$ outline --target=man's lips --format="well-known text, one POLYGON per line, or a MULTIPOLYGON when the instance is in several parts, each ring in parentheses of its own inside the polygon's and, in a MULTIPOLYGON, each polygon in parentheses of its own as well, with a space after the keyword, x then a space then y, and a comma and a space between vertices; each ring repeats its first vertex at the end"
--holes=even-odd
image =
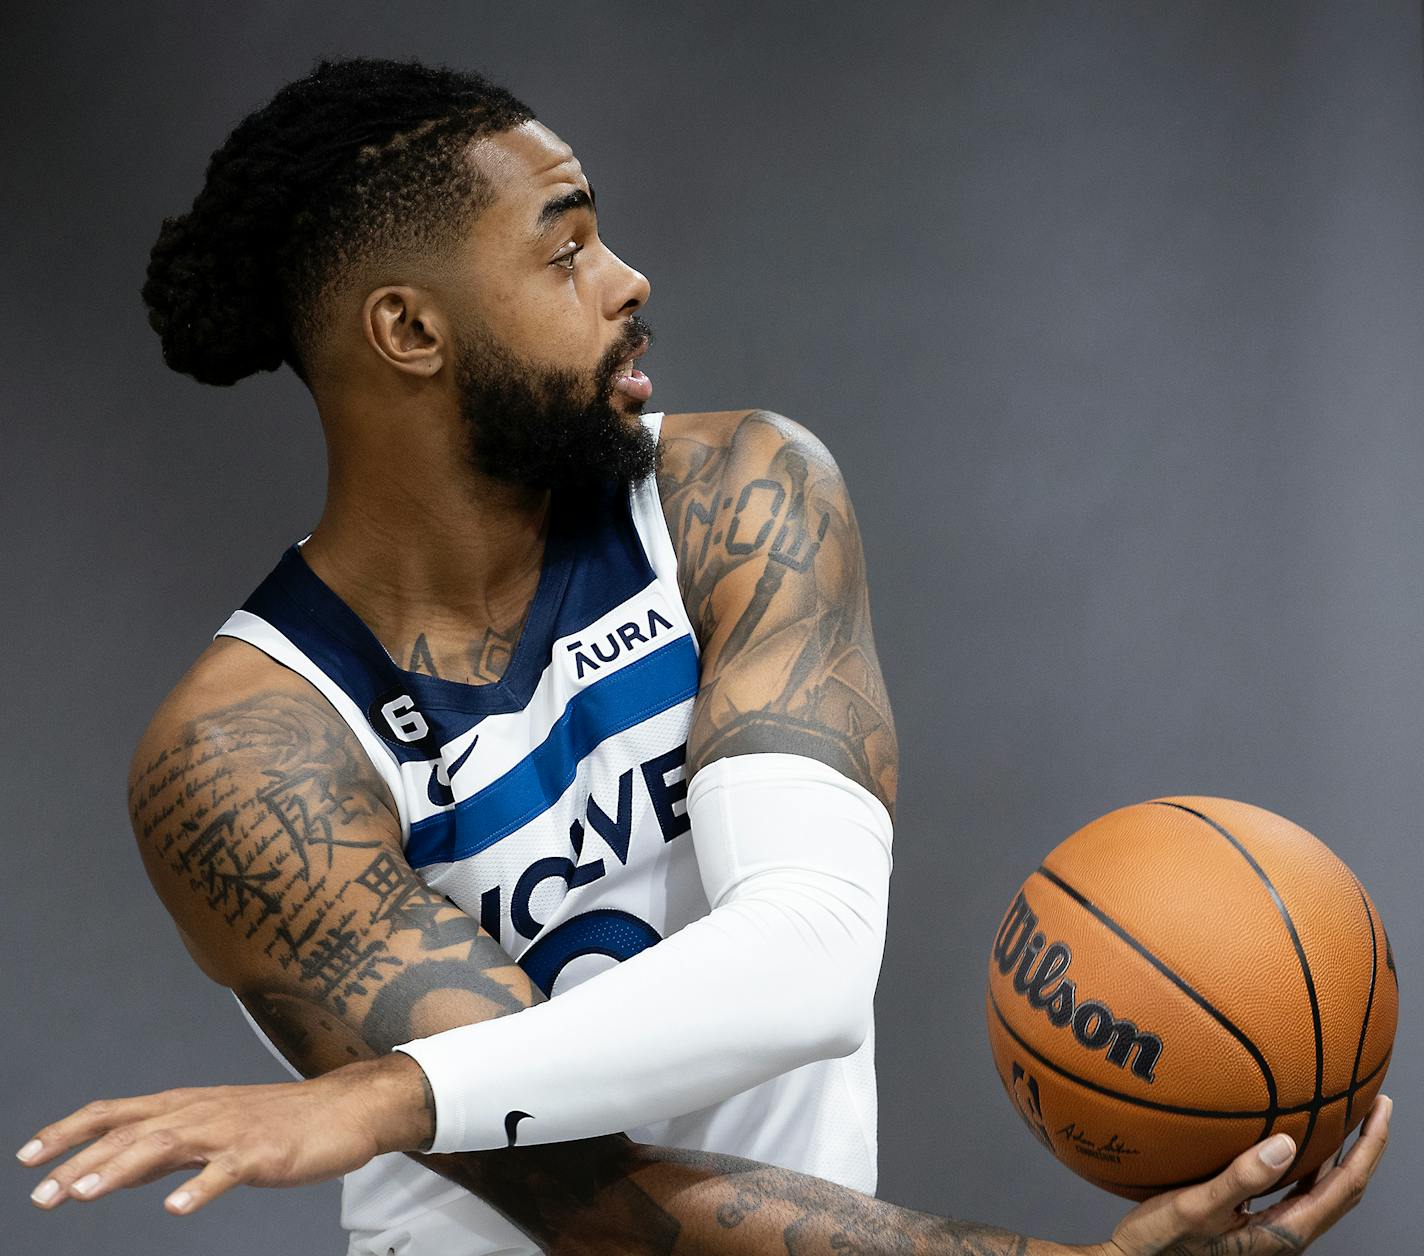
POLYGON ((623 362, 615 379, 614 390, 640 402, 646 402, 652 395, 652 382, 636 365, 637 360, 647 351, 649 341, 645 338, 623 362))

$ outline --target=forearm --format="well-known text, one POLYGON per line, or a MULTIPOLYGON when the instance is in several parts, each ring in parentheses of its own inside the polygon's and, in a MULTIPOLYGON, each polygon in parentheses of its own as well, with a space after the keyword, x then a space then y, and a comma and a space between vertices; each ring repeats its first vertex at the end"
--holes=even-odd
POLYGON ((699 771, 688 789, 687 812, 709 914, 541 1006, 400 1044, 424 1069, 435 1095, 437 1118, 433 1150, 441 1154, 505 1148, 511 1136, 507 1113, 520 1111, 519 1145, 573 1141, 642 1126, 706 1108, 816 1060, 850 1054, 866 1039, 884 939, 892 836, 890 815, 870 792, 821 762, 796 755, 757 753, 716 762, 699 771), (570 1069, 570 1043, 579 1043, 576 1068, 570 1069))
POLYGON ((507 1112, 532 1114, 516 1130, 520 1146, 588 1139, 701 1110, 811 1062, 851 1052, 865 1039, 879 954, 878 935, 860 944, 812 884, 767 889, 762 898, 725 905, 664 941, 546 1003, 522 1013, 455 1028, 399 1047, 418 1061, 433 1087, 437 1114, 435 1152, 505 1149, 510 1137, 507 1112))
POLYGON ((729 1156, 639 1145, 619 1136, 539 1147, 413 1158, 490 1202, 552 1254, 645 1256, 676 1251, 681 1256, 763 1256, 771 1252, 800 1256, 892 1253, 899 1256, 1061 1256, 1081 1249, 910 1210, 810 1176, 729 1156))

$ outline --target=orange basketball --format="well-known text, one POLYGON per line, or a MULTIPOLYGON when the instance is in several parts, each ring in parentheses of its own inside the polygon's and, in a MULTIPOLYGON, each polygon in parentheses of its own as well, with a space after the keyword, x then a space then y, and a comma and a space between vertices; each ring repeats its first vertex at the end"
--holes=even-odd
POLYGON ((1002 922, 991 951, 987 1003, 990 1042, 1001 1080, 1030 1130, 1069 1168, 1105 1190, 1134 1199, 1209 1178, 1255 1142, 1280 1131, 1294 1138, 1299 1152, 1280 1184, 1305 1176, 1333 1154, 1368 1111, 1384 1078, 1396 1029, 1398 993, 1394 959, 1375 905, 1348 867, 1308 831, 1260 807, 1213 797, 1173 797, 1125 807, 1089 823, 1053 850, 1019 890, 1002 922))

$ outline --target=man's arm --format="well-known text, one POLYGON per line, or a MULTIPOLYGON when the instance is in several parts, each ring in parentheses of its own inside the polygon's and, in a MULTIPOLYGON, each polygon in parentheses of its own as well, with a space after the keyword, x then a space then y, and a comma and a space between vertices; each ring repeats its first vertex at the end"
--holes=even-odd
MULTIPOLYGON (((458 908, 426 886, 403 859, 394 805, 347 727, 311 686, 238 643, 220 643, 156 718, 135 758, 129 793, 132 821, 146 870, 194 956, 209 974, 234 990, 293 1066, 308 1077, 345 1078, 345 1088, 315 1091, 299 1128, 351 1139, 353 1126, 332 1116, 381 1101, 392 1085, 388 1065, 401 1069, 400 1084, 419 1085, 420 1071, 390 1048, 411 1037, 522 1010, 541 997, 516 964, 458 908)), ((685 1250, 774 1251, 767 1228, 834 1235, 893 1223, 898 1235, 910 1214, 812 1179, 733 1159, 640 1148, 620 1136, 545 1147, 416 1158, 490 1201, 546 1247, 608 1252, 667 1251, 679 1240, 685 1250)), ((277 1182, 281 1171, 311 1175, 287 1146, 283 1170, 262 1163, 261 1137, 293 1123, 302 1088, 280 1085, 174 1092, 144 1100, 101 1103, 38 1135, 49 1156, 108 1121, 110 1132, 53 1175, 63 1188, 50 1207, 97 1166, 104 1181, 87 1199, 163 1171, 164 1157, 219 1166, 213 1185, 240 1180, 277 1182), (223 1151, 177 1143, 171 1132, 181 1113, 211 1125, 229 1122, 223 1151)), ((395 1139, 414 1149, 429 1133, 428 1127, 395 1139)), ((396 1149, 369 1136, 357 1154, 396 1149)), ((207 1201, 196 1189, 185 1212, 207 1201)), ((925 1217, 919 1226, 951 1226, 925 1217)))
POLYGON ((899 753, 892 714, 874 643, 861 538, 844 480, 825 446, 798 424, 767 411, 669 416, 664 423, 658 486, 678 562, 683 598, 702 646, 702 683, 689 742, 688 775, 719 758, 762 752, 794 753, 824 762, 878 797, 894 813, 899 753))
POLYGON ((309 1078, 448 1024, 481 1020, 526 1008, 542 997, 504 950, 453 903, 427 886, 405 861, 394 803, 353 734, 316 689, 242 643, 222 641, 215 646, 155 718, 134 758, 128 793, 131 819, 146 872, 193 956, 209 976, 232 989, 293 1066, 309 1078))

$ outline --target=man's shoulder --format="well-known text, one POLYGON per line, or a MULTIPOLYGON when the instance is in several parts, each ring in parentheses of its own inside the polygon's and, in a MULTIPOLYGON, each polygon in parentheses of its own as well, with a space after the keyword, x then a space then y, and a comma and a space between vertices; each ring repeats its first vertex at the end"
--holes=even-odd
POLYGON ((337 800, 360 798, 363 813, 378 818, 388 838, 399 838, 398 811, 381 777, 343 717, 312 684, 245 642, 221 637, 203 651, 158 708, 138 742, 129 768, 128 791, 130 817, 141 845, 176 813, 184 823, 202 823, 221 800, 225 809, 249 807, 279 788, 287 791, 290 804, 315 812, 337 800))
POLYGON ((218 637, 199 654, 157 709, 154 720, 174 721, 194 718, 275 689, 293 692, 311 691, 310 684, 249 643, 230 637, 218 637))
POLYGON ((819 536, 806 533, 828 517, 827 500, 838 514, 850 515, 839 470, 826 447, 805 425, 765 408, 669 415, 663 421, 657 486, 678 566, 678 579, 687 613, 700 632, 705 632, 708 599, 730 571, 771 560, 799 562, 819 544, 819 536))
POLYGON ((686 460, 698 451, 733 451, 750 454, 758 452, 774 453, 790 447, 833 466, 831 455, 819 438, 804 424, 775 411, 763 408, 742 408, 731 410, 666 414, 662 422, 661 437, 664 461, 669 458, 686 460))
POLYGON ((660 441, 658 485, 666 513, 691 487, 734 493, 765 477, 769 468, 790 454, 836 474, 836 464, 825 444, 805 425, 777 412, 757 407, 732 410, 670 414, 663 418, 660 441))
POLYGON ((204 649, 158 706, 138 741, 130 774, 139 772, 156 755, 169 753, 199 735, 208 726, 226 720, 231 721, 267 706, 308 707, 319 713, 326 703, 308 682, 247 643, 222 636, 204 649))

